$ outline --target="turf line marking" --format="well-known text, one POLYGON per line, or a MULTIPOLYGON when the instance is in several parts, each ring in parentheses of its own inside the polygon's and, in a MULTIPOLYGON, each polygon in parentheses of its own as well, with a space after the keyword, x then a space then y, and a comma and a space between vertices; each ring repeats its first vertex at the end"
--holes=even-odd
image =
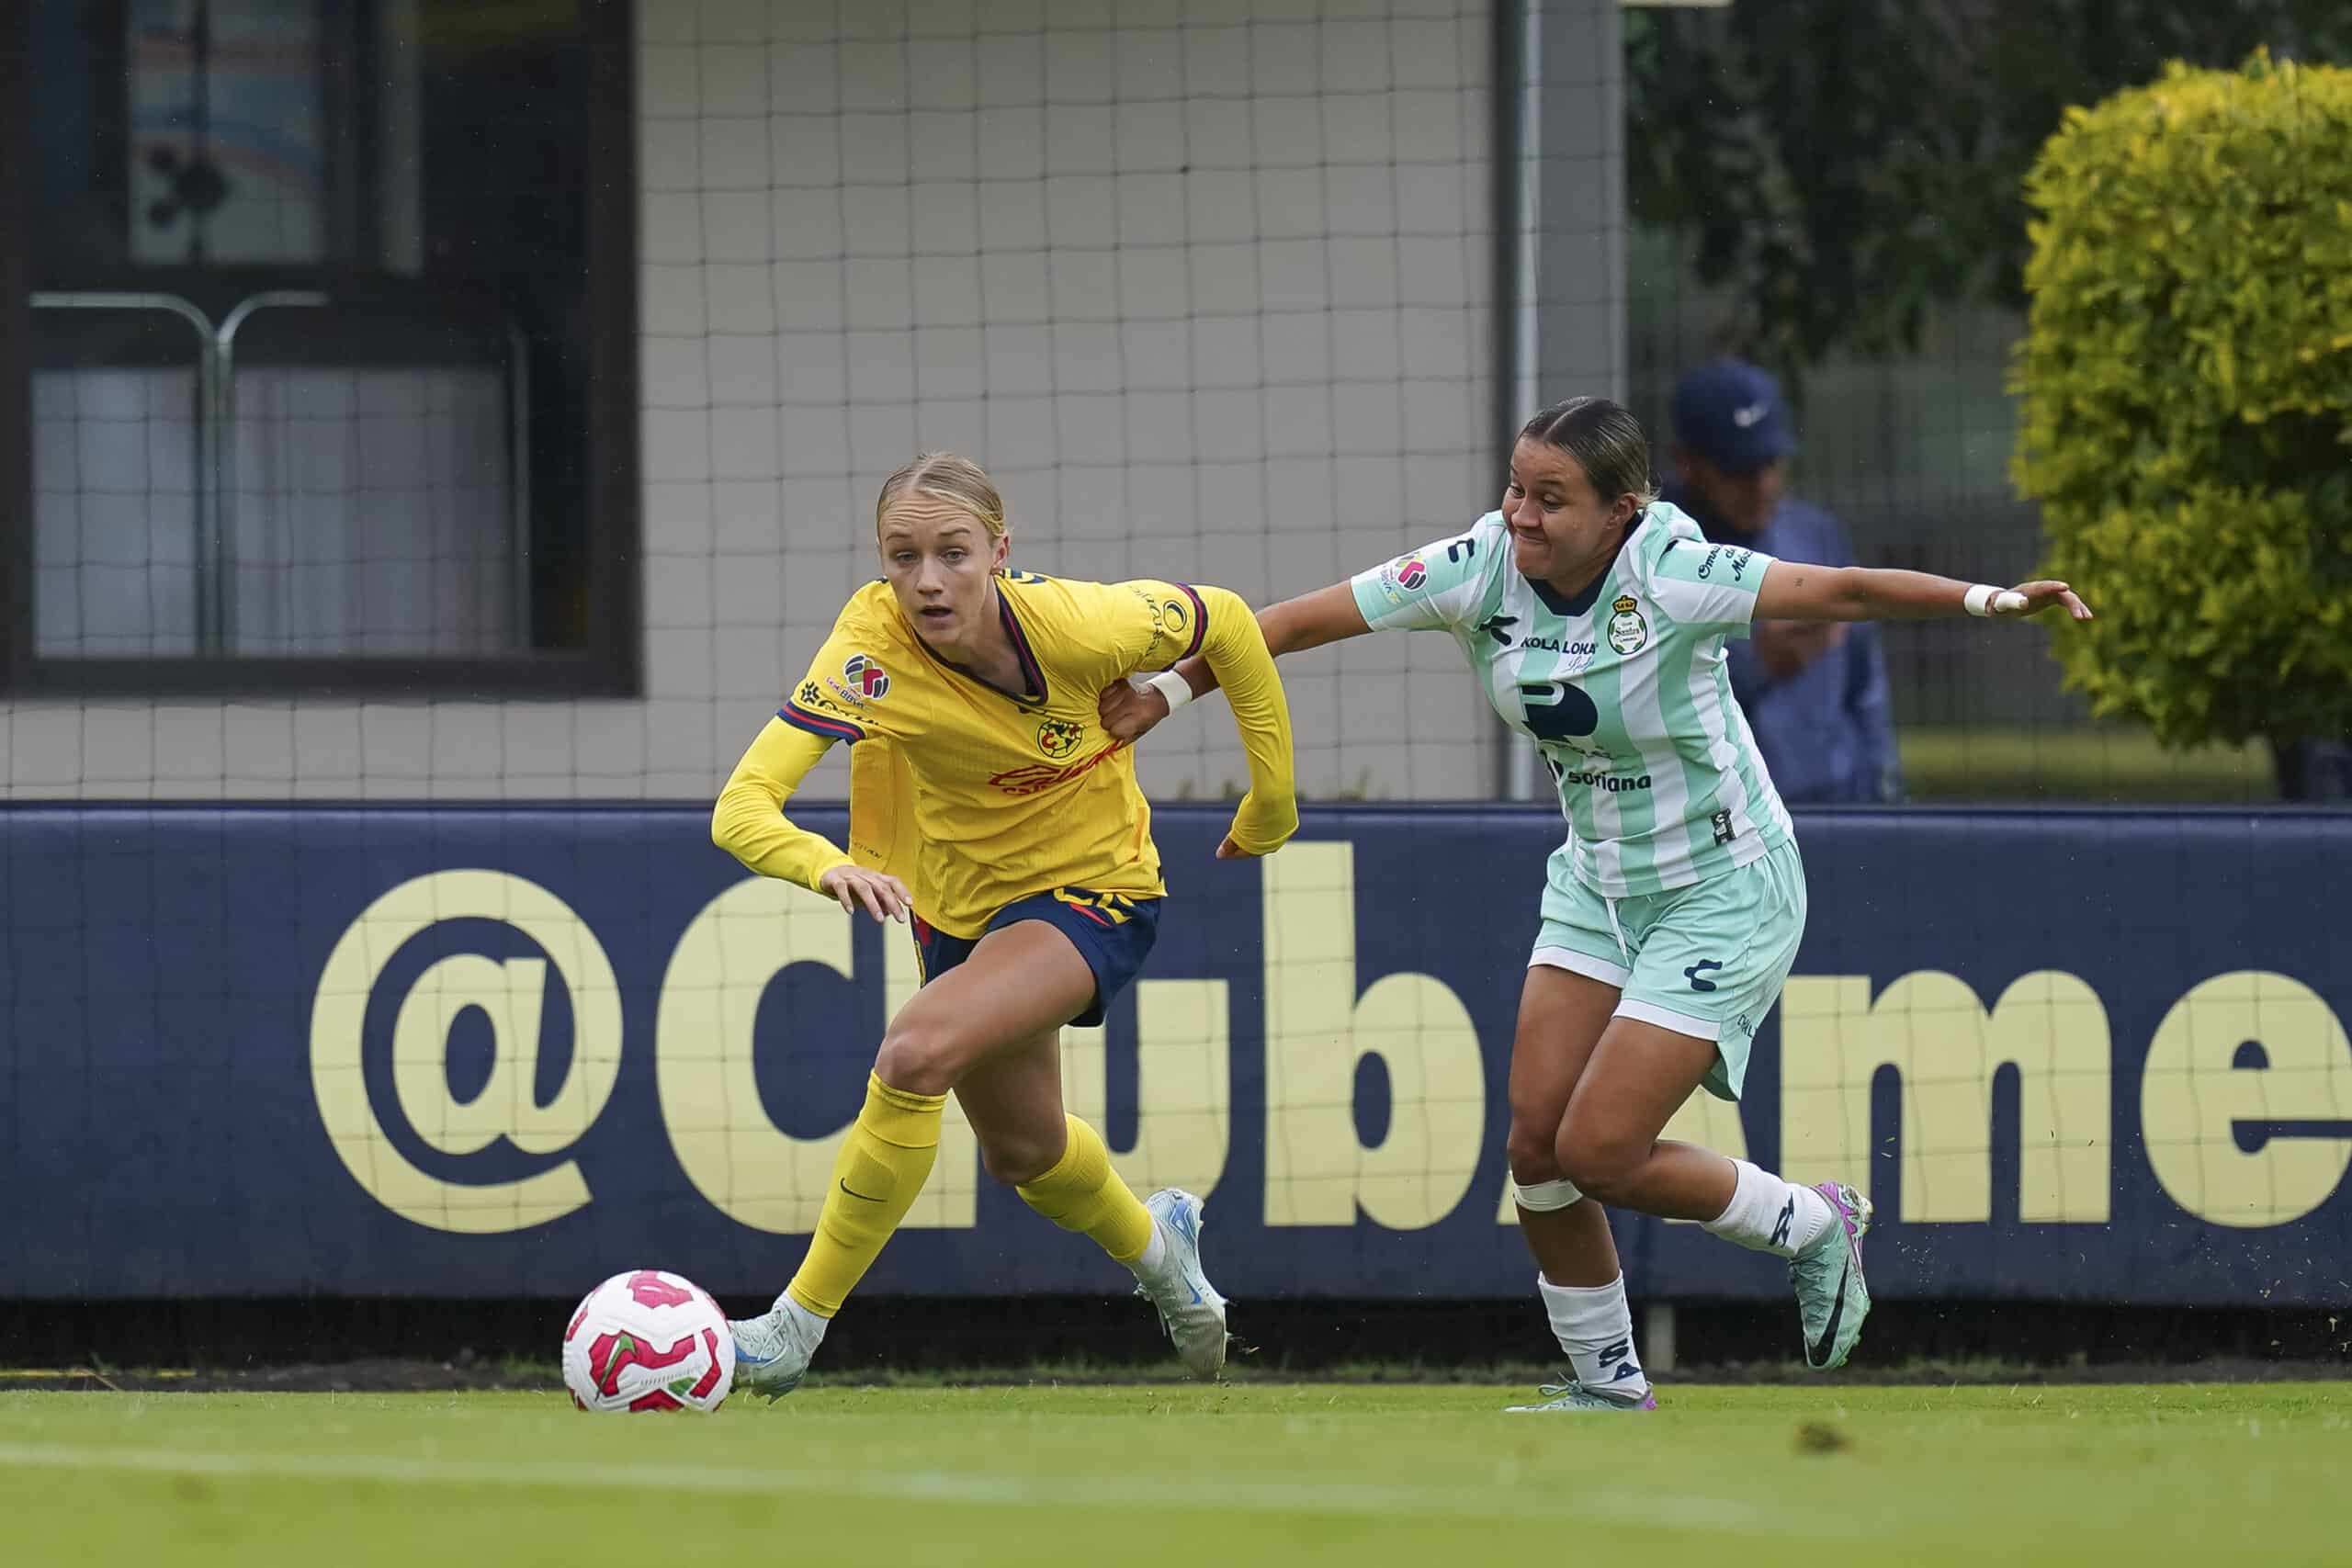
MULTIPOLYGON (((729 1495, 809 1495, 881 1501, 1026 1507, 1136 1509, 1168 1506, 1170 1494, 1159 1488, 1071 1495, 1069 1481, 928 1470, 884 1473, 609 1462, 467 1461, 367 1454, 188 1452, 165 1449, 0 1443, 0 1465, 210 1477, 605 1490, 650 1488, 729 1495)), ((1453 1488, 1351 1482, 1268 1481, 1261 1473, 1182 1475, 1188 1506, 1209 1511, 1267 1514, 1324 1513, 1358 1517, 1401 1516, 1567 1522, 1598 1520, 1695 1531, 1847 1537, 1869 1534, 1852 1521, 1688 1495, 1640 1499, 1557 1486, 1468 1494, 1453 1488)))

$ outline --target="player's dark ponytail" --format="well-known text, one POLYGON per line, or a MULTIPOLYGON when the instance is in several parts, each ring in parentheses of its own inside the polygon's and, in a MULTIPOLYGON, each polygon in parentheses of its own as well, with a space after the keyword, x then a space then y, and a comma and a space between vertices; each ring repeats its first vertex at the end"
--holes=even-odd
POLYGON ((1651 468, 1648 443, 1640 423, 1627 409, 1605 398, 1580 395, 1542 409, 1522 429, 1520 438, 1550 445, 1568 453, 1578 464, 1604 505, 1627 493, 1634 497, 1637 506, 1646 506, 1657 498, 1657 485, 1651 468))

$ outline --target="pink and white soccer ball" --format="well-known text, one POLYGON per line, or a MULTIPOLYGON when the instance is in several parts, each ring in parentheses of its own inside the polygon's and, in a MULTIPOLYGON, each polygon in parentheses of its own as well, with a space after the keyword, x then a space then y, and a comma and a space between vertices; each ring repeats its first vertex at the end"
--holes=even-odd
POLYGON ((708 1294, 678 1274, 641 1269, 615 1275, 594 1289, 581 1303, 565 1331, 561 1356, 565 1380, 576 1405, 599 1413, 718 1409, 731 1389, 736 1350, 722 1311, 708 1294))

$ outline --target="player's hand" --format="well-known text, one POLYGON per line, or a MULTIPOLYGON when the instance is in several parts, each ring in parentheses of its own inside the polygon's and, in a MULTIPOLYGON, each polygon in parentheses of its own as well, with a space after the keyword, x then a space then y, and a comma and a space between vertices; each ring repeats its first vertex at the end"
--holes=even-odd
POLYGON ((1233 860, 1250 858, 1263 858, 1275 852, 1291 839, 1295 830, 1295 821, 1290 832, 1283 833, 1280 840, 1268 849, 1261 851, 1251 850, 1242 846, 1230 831, 1222 839, 1214 857, 1219 860, 1233 860))
POLYGON ((2020 584, 2007 593, 1995 596, 1990 604, 1990 619, 2018 619, 2030 616, 2053 606, 2064 606, 2073 620, 2084 623, 2094 618, 2092 612, 2064 581, 2041 580, 2020 584), (2021 597, 2023 605, 2018 606, 2010 594, 2021 597))
POLYGON ((1098 700, 1098 715, 1104 731, 1114 739, 1131 743, 1138 739, 1169 715, 1168 699, 1158 691, 1148 687, 1140 690, 1120 679, 1103 689, 1098 700))
POLYGON ((833 867, 819 878, 818 889, 836 898, 853 915, 863 908, 877 920, 888 919, 904 921, 911 908, 911 895, 904 884, 894 875, 852 865, 833 867))

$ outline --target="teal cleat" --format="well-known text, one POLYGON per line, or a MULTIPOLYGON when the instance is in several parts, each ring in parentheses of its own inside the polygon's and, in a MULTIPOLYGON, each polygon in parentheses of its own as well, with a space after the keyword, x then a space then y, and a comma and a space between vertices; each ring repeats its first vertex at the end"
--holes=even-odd
POLYGON ((1584 1389, 1574 1377, 1561 1383, 1540 1385, 1539 1395, 1545 1396, 1543 1403, 1506 1407, 1505 1413, 1526 1414, 1544 1414, 1572 1412, 1656 1412, 1658 1407, 1654 1392, 1647 1392, 1638 1400, 1612 1397, 1584 1389))
POLYGON ((1814 1189, 1830 1202, 1837 1222, 1810 1247, 1789 1261, 1790 1273, 1799 1304, 1807 1366, 1815 1371, 1842 1368, 1858 1341, 1871 1304, 1861 1260, 1861 1240, 1870 1228, 1874 1209, 1870 1200, 1848 1184, 1824 1181, 1814 1189))

